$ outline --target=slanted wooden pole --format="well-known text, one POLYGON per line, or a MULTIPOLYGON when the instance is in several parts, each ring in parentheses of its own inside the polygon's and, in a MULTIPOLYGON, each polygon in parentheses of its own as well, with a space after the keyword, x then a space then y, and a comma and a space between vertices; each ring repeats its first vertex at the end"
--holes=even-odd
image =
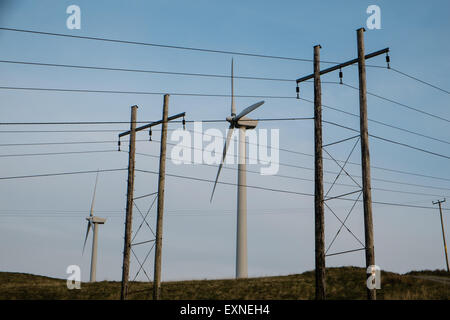
POLYGON ((131 109, 130 136, 129 149, 128 172, 127 195, 126 211, 124 244, 122 273, 121 296, 121 300, 125 300, 128 292, 129 269, 130 261, 131 240, 132 224, 133 197, 134 189, 135 163, 135 153, 136 131, 137 106, 132 106, 131 109))
POLYGON ((160 153, 159 175, 158 190, 157 224, 156 229, 156 237, 155 260, 154 278, 153 299, 158 300, 160 299, 161 291, 161 269, 163 230, 164 197, 165 175, 166 154, 167 134, 168 112, 169 94, 164 95, 163 116, 161 136, 160 153))
MULTIPOLYGON (((362 172, 363 194, 364 217, 365 243, 366 267, 375 265, 374 241, 373 232, 372 205, 371 190, 370 157, 369 149, 368 128, 367 105, 366 72, 365 60, 364 33, 365 32, 364 28, 359 28, 357 32, 358 60, 359 82, 360 117, 361 153, 362 172)), ((368 289, 368 300, 376 300, 376 289, 368 289)))
POLYGON ((326 291, 325 272, 326 265, 325 260, 325 248, 324 225, 324 206, 323 197, 324 193, 323 184, 323 170, 322 147, 322 117, 321 94, 320 65, 320 45, 316 45, 314 48, 314 126, 315 148, 315 282, 316 286, 315 296, 317 300, 324 300, 326 291))
POLYGON ((447 200, 443 199, 445 200, 438 200, 437 202, 433 202, 434 205, 437 204, 439 205, 440 214, 440 218, 442 231, 443 238, 444 250, 446 262, 447 272, 449 272, 449 265, 447 249, 445 233, 443 218, 442 211, 442 203, 443 203, 447 200))

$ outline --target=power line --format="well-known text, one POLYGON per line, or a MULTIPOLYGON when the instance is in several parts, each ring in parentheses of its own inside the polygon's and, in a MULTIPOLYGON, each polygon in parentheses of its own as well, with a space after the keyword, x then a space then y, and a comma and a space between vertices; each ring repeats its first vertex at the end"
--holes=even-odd
MULTIPOLYGON (((31 213, 49 213, 53 215, 58 214, 85 214, 87 210, 80 209, 76 209, 71 210, 65 209, 0 209, 0 212, 11 212, 28 214, 31 213)), ((220 209, 214 208, 206 209, 197 208, 193 209, 168 209, 167 212, 170 213, 179 213, 183 212, 190 213, 197 213, 202 212, 209 216, 213 212, 217 212, 234 214, 236 210, 232 209, 220 209)), ((310 207, 290 207, 286 208, 260 208, 256 209, 249 208, 249 211, 262 212, 271 212, 276 210, 282 212, 290 212, 296 210, 308 210, 313 209, 310 207)), ((103 214, 110 213, 117 215, 123 215, 124 210, 109 209, 111 210, 94 210, 94 213, 99 213, 103 214)))
MULTIPOLYGON (((42 35, 62 37, 79 39, 92 40, 106 42, 116 43, 137 45, 155 47, 193 51, 209 53, 215 53, 231 55, 236 55, 263 58, 285 60, 307 62, 312 62, 312 60, 308 59, 270 55, 232 51, 210 49, 180 46, 161 44, 156 43, 142 42, 126 40, 110 39, 106 38, 96 37, 81 36, 57 33, 53 33, 40 31, 11 28, 1 27, 0 30, 17 32, 42 35)), ((328 61, 322 61, 322 63, 336 64, 336 62, 328 61)))
MULTIPOLYGON (((372 180, 377 181, 390 183, 395 184, 411 186, 426 188, 433 189, 450 191, 450 189, 441 187, 424 185, 416 184, 412 183, 402 182, 392 180, 376 178, 372 178, 372 180)), ((314 168, 307 167, 303 166, 278 162, 273 162, 274 164, 278 164, 281 166, 312 171, 314 171, 314 168)), ((324 170, 325 173, 332 174, 338 174, 338 172, 326 170, 324 170)), ((245 156, 247 160, 258 160, 258 159, 245 156)), ((196 148, 191 146, 190 148, 196 150, 200 150, 202 151, 204 149, 196 148)), ((167 143, 167 144, 175 146, 177 144, 171 143, 167 143)), ((353 175, 354 177, 361 178, 361 176, 357 175, 353 175)), ((160 142, 156 140, 152 140, 152 141, 156 142, 160 142)))
MULTIPOLYGON (((62 214, 58 215, 52 214, 36 214, 31 213, 27 214, 0 214, 0 218, 5 217, 11 218, 12 217, 18 217, 28 218, 32 217, 37 218, 53 218, 56 216, 59 218, 63 217, 64 218, 76 218, 83 217, 83 214, 62 214)), ((181 217, 185 216, 220 217, 233 215, 232 213, 214 214, 208 214, 206 213, 202 214, 198 213, 188 214, 178 214, 168 213, 168 216, 174 216, 181 217)), ((260 213, 254 214, 250 213, 249 215, 253 216, 272 215, 295 214, 302 214, 297 211, 287 212, 275 212, 275 209, 274 212, 260 213)), ((122 218, 122 215, 112 214, 105 214, 102 216, 109 218, 122 218)), ((310 212, 302 212, 305 214, 310 212)))
POLYGON ((420 79, 411 75, 410 75, 391 67, 390 70, 391 70, 402 75, 414 80, 431 87, 448 94, 450 94, 450 92, 449 91, 432 84, 426 81, 420 79))
MULTIPOLYGON (((67 172, 51 173, 38 174, 30 175, 12 176, 0 177, 0 180, 10 180, 43 177, 60 176, 81 174, 85 174, 101 172, 111 172, 124 171, 128 169, 124 168, 119 168, 117 169, 104 169, 98 170, 76 171, 67 172)), ((291 194, 307 196, 315 196, 312 194, 306 193, 293 191, 289 190, 284 190, 273 188, 257 186, 247 185, 248 188, 291 194)), ((188 179, 197 181, 210 182, 214 183, 214 180, 171 174, 166 174, 169 176, 180 178, 188 179)), ((404 204, 384 202, 373 202, 378 204, 391 205, 416 208, 435 209, 431 207, 419 206, 413 206, 404 204)), ((140 170, 136 169, 136 171, 146 173, 159 174, 155 171, 144 170, 140 170)), ((218 181, 219 184, 231 185, 235 186, 238 184, 218 181)), ((341 198, 340 199, 353 201, 355 199, 341 198)))
MULTIPOLYGON (((0 122, 0 126, 5 125, 71 125, 101 125, 124 124, 129 124, 129 122, 123 121, 61 121, 57 122, 0 122)), ((255 120, 264 122, 265 121, 291 121, 308 120, 312 120, 312 117, 288 117, 286 118, 260 118, 255 120)), ((0 133, 5 132, 5 133, 24 132, 42 132, 46 133, 55 132, 91 132, 91 130, 54 130, 50 131, 46 130, 30 130, 26 131, 0 131, 0 133)), ((185 120, 186 123, 202 122, 205 123, 217 123, 226 122, 226 119, 203 119, 199 120, 185 120)), ((92 132, 112 132, 123 131, 123 129, 119 130, 96 130, 92 132)), ((146 124, 154 122, 154 120, 148 120, 146 121, 136 121, 137 124, 140 123, 146 124)), ((170 123, 182 123, 182 121, 175 120, 170 123)), ((154 131, 161 131, 159 129, 151 130, 154 131)))
MULTIPOLYGON (((372 190, 376 190, 385 192, 389 192, 416 195, 425 196, 444 197, 444 195, 431 194, 425 193, 412 192, 399 190, 395 190, 383 188, 379 188, 373 187, 372 190)), ((311 179, 293 176, 289 176, 285 175, 276 174, 271 176, 295 180, 306 181, 310 182, 314 182, 314 179, 311 179)), ((137 156, 138 155, 155 158, 155 159, 159 159, 159 156, 157 155, 136 152, 137 156)), ((345 184, 333 182, 336 185, 348 187, 355 187, 355 185, 345 184)), ((212 167, 216 168, 219 166, 212 164, 200 163, 200 165, 212 167)), ((223 166, 223 169, 238 171, 238 168, 223 166)), ((247 169, 246 172, 254 174, 260 174, 260 172, 247 169)), ((334 184, 328 181, 324 181, 325 184, 334 184)), ((174 159, 170 157, 166 158, 170 160, 174 159)), ((121 152, 126 152, 125 150, 121 152)))
MULTIPOLYGON (((91 132, 116 132, 123 131, 123 129, 117 130, 88 129, 90 130, 6 130, 0 131, 0 133, 60 133, 91 132)), ((376 166, 370 166, 373 168, 386 171, 422 177, 446 181, 450 181, 450 179, 411 172, 376 166)), ((29 125, 40 124, 38 125, 48 124, 101 124, 129 123, 127 122, 121 122, 105 121, 103 122, 60 122, 42 123, 38 122, 30 123, 3 123, 3 125, 15 125, 24 124, 29 125)), ((448 144, 450 144, 450 142, 428 136, 415 132, 387 124, 374 120, 368 120, 377 123, 413 134, 448 144)), ((309 120, 313 118, 284 118, 262 119, 256 119, 259 121, 278 121, 301 120, 309 120)), ((279 148, 277 150, 311 157, 314 155, 284 148, 279 148)), ((359 117, 358 115, 333 108, 328 106, 328 107, 353 116, 355 117, 359 117)), ((225 120, 199 120, 203 122, 222 122, 225 120)), ((350 164, 360 166, 360 163, 348 162, 350 164)), ((148 123, 152 121, 139 121, 139 123, 148 123)), ((189 120, 185 122, 194 122, 197 120, 189 120)), ((330 158, 324 157, 325 160, 331 160, 330 158)), ((197 132, 194 130, 188 130, 192 132, 197 132)), ((220 136, 210 135, 209 136, 219 137, 220 136)), ((310 102, 309 100, 303 99, 304 100, 310 102)), ((158 129, 153 130, 158 132, 158 129)), ((204 133, 202 134, 206 135, 208 134, 204 133)), ((8 155, 2 155, 5 157, 8 155)))
MULTIPOLYGON (((398 105, 407 109, 410 110, 423 114, 433 118, 447 122, 450 122, 450 120, 441 116, 440 116, 433 114, 427 112, 414 107, 412 107, 403 103, 401 103, 392 99, 387 98, 377 94, 372 93, 367 91, 367 94, 391 103, 398 105)), ((353 86, 345 83, 343 83, 343 85, 349 88, 359 91, 359 88, 353 86)))
MULTIPOLYGON (((90 66, 80 65, 62 64, 48 63, 36 62, 22 61, 4 60, 0 60, 0 63, 11 64, 28 65, 37 66, 52 67, 63 68, 82 69, 86 70, 109 71, 127 72, 134 73, 142 73, 157 74, 170 75, 181 76, 198 77, 217 78, 221 78, 230 79, 231 75, 204 73, 181 72, 157 70, 137 69, 122 68, 112 67, 90 66)), ((278 82, 295 82, 295 79, 279 78, 268 77, 248 76, 240 76, 234 75, 234 79, 251 80, 271 81, 278 82)), ((331 84, 340 84, 336 81, 322 81, 322 83, 331 84)), ((307 82, 313 82, 311 81, 304 81, 307 82)))
MULTIPOLYGON (((54 145, 75 144, 79 144, 110 143, 115 141, 81 141, 79 142, 41 142, 37 143, 7 144, 0 144, 0 146, 8 147, 9 146, 27 146, 36 145, 34 146, 41 145, 54 145)), ((387 142, 403 146, 418 151, 450 160, 450 156, 445 155, 424 149, 420 148, 407 144, 399 142, 389 139, 374 135, 370 134, 368 135, 372 137, 387 142)), ((323 122, 337 126, 351 131, 358 132, 358 130, 345 126, 332 122, 324 120, 323 122)), ((148 141, 146 140, 135 140, 138 141, 148 141)), ((312 118, 310 118, 303 118, 308 120, 312 118)))
POLYGON ((429 154, 444 158, 450 160, 450 156, 445 155, 431 151, 413 146, 409 144, 399 142, 389 139, 374 135, 368 135, 370 136, 377 139, 394 144, 402 146, 418 151, 429 154))
MULTIPOLYGON (((80 130, 0 130, 0 134, 3 133, 15 133, 13 134, 20 133, 98 133, 102 132, 107 133, 112 133, 121 132, 124 130, 122 129, 110 129, 112 130, 106 129, 82 129, 80 130)), ((159 129, 155 129, 154 132, 159 131, 159 129)))
MULTIPOLYGON (((117 94, 155 95, 163 95, 163 92, 133 91, 98 90, 84 89, 73 89, 51 88, 21 87, 0 86, 0 89, 5 90, 45 91, 56 92, 88 93, 117 94)), ((429 136, 388 124, 376 120, 368 119, 369 121, 392 128, 423 137, 448 144, 450 144, 450 142, 429 136)), ((290 96, 262 95, 234 95, 238 98, 254 98, 277 99, 297 99, 296 97, 290 96)), ((213 97, 232 97, 228 94, 214 94, 192 93, 169 93, 170 95, 177 96, 213 97)), ((333 107, 323 104, 322 107, 329 109, 355 117, 359 117, 358 115, 333 107)), ((27 124, 71 124, 70 122, 48 123, 40 122, 42 123, 0 123, 0 125, 27 124)), ((418 111, 439 119, 450 122, 449 120, 433 114, 416 110, 418 111)), ((124 122, 95 122, 98 124, 126 123, 124 122)), ((226 120, 205 120, 202 122, 222 122, 226 120)), ((298 99, 310 103, 314 103, 310 99, 300 98, 298 99)), ((73 124, 88 124, 88 122, 73 122, 73 124)), ((277 121, 281 119, 273 119, 265 121, 277 121)), ((91 124, 96 123, 91 121, 91 124)))
MULTIPOLYGON (((113 143, 117 143, 117 140, 106 140, 100 141, 76 141, 54 142, 47 142, 25 143, 12 143, 0 144, 0 147, 7 147, 26 146, 39 146, 60 145, 66 145, 87 144, 100 144, 113 143)), ((138 140, 135 140, 139 142, 148 141, 148 139, 142 139, 138 140)), ((128 140, 124 141, 121 142, 127 142, 128 140)))
MULTIPOLYGON (((403 174, 429 178, 434 179, 445 181, 450 181, 450 178, 445 178, 433 176, 412 172, 405 171, 403 170, 399 170, 371 165, 371 168, 391 172, 403 174)), ((277 148, 274 150, 277 150, 294 154, 311 157, 315 155, 307 153, 285 148, 277 148)), ((196 133, 201 133, 208 136, 221 138, 225 141, 225 137, 221 136, 208 134, 188 129, 190 131, 196 133)), ((262 147, 269 147, 271 146, 254 143, 249 141, 248 144, 256 145, 262 147)), ((360 166, 362 164, 349 161, 346 163, 353 165, 360 166)), ((332 159, 327 157, 323 157, 324 160, 335 161, 332 159)), ((342 160, 335 160, 340 162, 345 162, 342 160)), ((348 127, 343 127, 346 128, 348 127)))
MULTIPOLYGON (((37 91, 64 92, 81 93, 91 93, 114 94, 125 94, 148 95, 163 95, 163 92, 133 91, 98 90, 84 89, 73 89, 51 88, 18 87, 1 86, 0 90, 14 90, 37 91)), ((28 122, 14 123, 0 123, 0 125, 21 125, 32 124, 36 125, 55 124, 103 124, 124 123, 126 122, 52 122, 38 122, 34 123, 28 122)), ((430 139, 448 144, 450 144, 450 142, 428 136, 415 132, 374 120, 369 119, 369 121, 396 129, 413 134, 430 139)), ((296 97, 290 96, 262 95, 234 95, 238 98, 253 98, 276 99, 296 99, 296 97)), ((228 94, 214 94, 192 93, 169 93, 170 95, 177 96, 213 97, 232 97, 228 94)), ((323 104, 322 106, 329 109, 355 117, 359 117, 358 115, 333 107, 323 104)), ((203 122, 223 122, 226 120, 203 120, 203 122)), ((258 119, 261 121, 280 121, 280 119, 258 119)), ((305 101, 309 103, 313 103, 313 101, 301 97, 300 100, 305 101)), ((312 118, 303 118, 307 120, 312 118)), ((440 116, 434 116, 438 118, 440 116)))
MULTIPOLYGON (((60 92, 83 93, 90 93, 113 94, 122 94, 145 95, 160 95, 169 94, 173 96, 183 96, 206 97, 219 97, 228 98, 232 96, 229 94, 216 94, 194 93, 176 93, 140 91, 132 91, 110 90, 77 89, 55 88, 24 87, 6 86, 0 86, 0 90, 11 90, 34 91, 43 91, 60 92)), ((255 98, 278 99, 297 99, 292 96, 262 95, 234 95, 235 98, 255 98)))
MULTIPOLYGON (((44 142, 32 143, 10 144, 0 144, 0 146, 31 146, 54 145, 77 144, 92 144, 115 143, 118 141, 114 140, 106 140, 104 141, 80 141, 58 142, 44 142)), ((377 181, 385 182, 402 185, 414 186, 432 189, 436 189, 449 191, 449 188, 445 188, 434 186, 422 185, 396 181, 385 179, 376 178, 372 178, 372 180, 377 181)), ((315 169, 308 167, 297 165, 278 162, 279 165, 282 166, 300 169, 311 171, 315 169)), ((136 142, 149 142, 149 139, 137 139, 136 142)), ((337 174, 337 172, 332 171, 324 170, 324 172, 332 174, 337 174)), ((178 144, 168 142, 167 144, 174 146, 178 144)), ((159 140, 152 140, 152 142, 159 143, 159 140)), ((256 160, 258 159, 246 157, 251 160, 256 160)), ((195 147, 190 148, 195 149, 204 150, 195 147)), ((129 140, 125 140, 121 142, 126 142, 129 140)), ((355 175, 356 178, 361 176, 355 175)), ((6 157, 9 155, 1 155, 6 157)), ((394 170, 390 169, 384 168, 388 170, 394 170)), ((431 175, 426 177, 432 177, 431 175)))
MULTIPOLYGON (((69 217, 73 218, 78 217, 82 217, 86 214, 86 210, 56 210, 52 209, 44 210, 28 210, 12 209, 14 210, 3 209, 6 213, 0 214, 0 217, 56 217, 54 216, 63 217, 69 217)), ((222 210, 212 209, 206 210, 202 209, 172 210, 165 210, 169 216, 176 216, 180 217, 185 216, 199 216, 216 217, 234 215, 236 210, 222 210), (218 212, 216 213, 210 213, 212 212, 218 212)), ((251 209, 250 207, 249 212, 256 212, 249 214, 254 216, 267 215, 300 214, 308 214, 311 212, 307 211, 299 212, 299 210, 309 210, 312 208, 293 208, 261 209, 251 209)), ((114 218, 119 218, 123 217, 123 211, 117 210, 104 210, 102 211, 96 210, 93 212, 103 212, 102 216, 114 218)))
POLYGON ((103 153, 113 152, 117 152, 117 150, 91 150, 87 151, 77 151, 57 152, 36 153, 32 153, 12 154, 0 154, 0 158, 17 157, 38 156, 62 155, 84 154, 103 153))
MULTIPOLYGON (((275 192, 305 196, 309 196, 313 197, 314 195, 312 194, 280 189, 262 187, 260 186, 246 185, 247 188, 257 189, 262 190, 275 192)), ((373 201, 374 205, 375 204, 404 207, 435 210, 434 207, 421 206, 413 205, 398 203, 387 202, 373 201)), ((215 183, 215 180, 187 176, 172 174, 165 174, 168 176, 178 178, 204 182, 215 183)), ((154 174, 156 175, 160 173, 155 171, 135 169, 139 172, 154 174)), ((219 181, 216 183, 227 185, 237 186, 238 184, 234 183, 224 182, 219 181)), ((343 198, 339 198, 335 200, 354 201, 356 199, 343 198)), ((362 200, 358 200, 358 202, 362 202, 362 200)))
MULTIPOLYGON (((63 64, 46 63, 36 62, 18 61, 6 60, 0 60, 0 63, 12 64, 29 65, 36 66, 55 67, 62 68, 83 69, 87 70, 110 71, 126 72, 137 73, 144 73, 157 74, 170 75, 183 76, 200 77, 219 78, 223 78, 230 79, 231 75, 212 74, 204 73, 195 73, 154 70, 137 69, 117 68, 110 67, 90 66, 79 65, 63 64)), ((264 77, 248 76, 236 76, 235 74, 234 79, 255 80, 273 81, 282 82, 295 82, 295 79, 277 78, 264 77)), ((329 83, 335 83, 330 81, 329 83)))
MULTIPOLYGON (((410 130, 406 129, 380 121, 368 118, 368 121, 371 122, 384 126, 404 132, 425 138, 436 141, 441 142, 446 144, 450 144, 450 142, 448 141, 433 137, 426 135, 410 130)), ((322 107, 328 109, 341 113, 354 117, 358 118, 359 120, 360 116, 359 115, 334 107, 328 105, 322 104, 322 107)), ((311 100, 300 97, 299 100, 301 100, 312 104, 315 103, 311 100)))
MULTIPOLYGON (((112 39, 99 37, 79 36, 66 34, 46 32, 33 30, 29 30, 14 28, 0 27, 0 30, 33 34, 62 37, 80 39, 91 40, 115 43, 136 45, 174 49, 192 51, 221 54, 244 56, 251 57, 273 59, 306 62, 313 62, 313 59, 290 57, 271 55, 267 55, 254 53, 224 50, 220 50, 201 48, 171 45, 127 40, 112 39)), ((339 62, 322 60, 319 62, 326 64, 339 64, 339 62)), ((374 65, 367 64, 366 67, 382 68, 386 68, 386 66, 374 65)))
MULTIPOLYGON (((431 151, 413 146, 408 144, 399 142, 389 139, 378 136, 377 135, 369 134, 369 136, 380 140, 394 144, 399 145, 418 151, 432 155, 444 158, 450 160, 450 156, 445 155, 431 151)), ((358 130, 329 121, 323 120, 324 123, 326 123, 355 132, 359 132, 359 130, 358 130)))
MULTIPOLYGON (((61 218, 61 217, 68 218, 77 218, 84 217, 86 213, 85 210, 79 210, 75 211, 73 210, 69 212, 62 210, 22 210, 2 210, 8 212, 8 213, 0 214, 0 217, 23 217, 27 218, 31 217, 42 218, 52 218, 56 217, 61 218), (44 211, 46 212, 51 211, 56 211, 53 213, 39 213, 44 211), (9 213, 11 211, 16 213, 9 213)), ((168 216, 175 216, 179 217, 188 216, 216 217, 227 216, 231 216, 235 214, 234 210, 218 210, 212 209, 205 213, 196 213, 203 210, 168 210, 167 211, 168 216), (188 213, 181 213, 179 212, 187 211, 188 213), (190 211, 196 211, 193 213, 189 213, 190 211), (210 213, 212 212, 220 212, 218 213, 210 213)), ((283 215, 287 214, 289 215, 310 214, 312 208, 293 208, 288 210, 278 209, 248 209, 249 212, 253 211, 259 213, 250 213, 248 214, 254 216, 271 215, 283 215), (310 210, 308 211, 298 212, 300 210, 310 210)), ((123 218, 123 212, 121 211, 104 210, 102 215, 109 218, 123 218)), ((414 208, 421 208, 432 209, 428 207, 412 206, 414 208)), ((99 212, 97 209, 95 212, 99 212)))
POLYGON ((102 172, 112 172, 128 170, 125 168, 121 169, 104 169, 98 170, 80 171, 64 172, 56 173, 52 173, 38 174, 32 175, 12 176, 0 177, 0 180, 24 179, 27 178, 45 177, 56 176, 72 175, 79 174, 84 174, 102 172))
MULTIPOLYGON (((99 132, 119 132, 123 130, 104 130, 98 129, 96 130, 92 129, 87 130, 6 130, 0 131, 0 133, 71 133, 84 132, 88 133, 99 132)), ((311 120, 314 118, 306 117, 301 118, 282 118, 260 119, 255 120, 262 121, 284 121, 307 120, 311 120)), ((278 150, 294 153, 302 155, 312 156, 313 155, 286 149, 279 148, 278 150)), ((7 125, 30 124, 28 125, 37 124, 45 124, 43 123, 0 123, 0 125, 7 125)), ((199 120, 205 122, 222 122, 226 120, 199 120)), ((439 141, 445 143, 450 144, 450 142, 433 138, 432 137, 424 136, 425 137, 439 141)), ((54 122, 53 124, 78 124, 80 123, 59 122, 61 123, 54 122)), ((100 122, 103 124, 116 123, 114 122, 100 122)), ((144 121, 140 121, 140 123, 149 123, 144 121)), ((186 121, 187 122, 195 122, 194 120, 186 121)), ((417 134, 417 133, 409 131, 410 133, 417 134)), ((88 124, 88 122, 86 122, 82 124, 88 124)), ((384 168, 377 168, 380 169, 386 169, 384 168)), ((194 132, 194 130, 188 130, 194 132)), ((153 131, 158 131, 157 129, 153 131)), ((218 135, 214 137, 219 137, 218 135)), ((358 116, 353 114, 351 115, 358 116)), ((89 124, 92 124, 90 121, 89 124)), ((347 127, 343 127, 347 129, 347 127)), ((202 133, 206 135, 206 133, 202 133)), ((418 134, 422 136, 424 135, 418 134)))
MULTIPOLYGON (((91 40, 115 43, 128 44, 163 48, 184 50, 211 53, 233 55, 262 58, 284 60, 306 62, 313 62, 312 59, 301 58, 280 56, 259 54, 255 53, 232 51, 201 48, 181 46, 153 43, 133 41, 127 40, 111 39, 99 37, 79 36, 66 34, 46 32, 33 30, 29 30, 14 28, 0 27, 0 30, 33 34, 62 37, 80 39, 91 40)), ((321 63, 330 64, 338 64, 340 62, 320 60, 321 63)), ((366 67, 381 68, 386 68, 386 66, 374 65, 367 64, 366 67)))
MULTIPOLYGON (((0 158, 12 157, 33 156, 42 156, 57 155, 74 154, 91 153, 108 152, 112 152, 117 150, 99 150, 97 151, 85 151, 63 152, 32 153, 12 154, 4 154, 0 155, 0 158)), ((33 130, 21 131, 0 131, 0 133, 18 133, 22 132, 29 133, 39 133, 70 132, 68 133, 77 132, 118 132, 123 130, 33 130)), ((382 167, 371 165, 372 168, 389 172, 397 173, 439 180, 446 181, 450 181, 450 179, 407 171, 402 170, 398 170, 390 168, 382 167)), ((282 151, 290 153, 304 156, 313 157, 313 155, 306 153, 284 148, 277 148, 276 150, 282 151)), ((218 137, 224 139, 224 137, 204 133, 202 134, 214 137, 218 137)), ((349 161, 347 163, 352 165, 359 166, 361 164, 349 161)), ((197 131, 188 129, 188 131, 196 133, 197 131)), ((325 160, 333 160, 329 158, 324 157, 325 160)), ((265 145, 257 144, 256 145, 263 146, 265 145)), ((250 144, 254 144, 255 143, 247 142, 250 144)), ((342 162, 344 160, 336 160, 342 162)), ((141 141, 147 141, 146 139, 141 141)), ((113 140, 108 142, 114 142, 113 140)), ((154 131, 158 131, 157 129, 154 131)))
MULTIPOLYGON (((6 130, 0 131, 0 133, 92 133, 105 132, 110 133, 122 132, 123 129, 112 130, 92 129, 88 129, 86 130, 6 130)), ((409 175, 422 177, 439 180, 446 181, 450 181, 450 179, 413 172, 371 165, 372 168, 385 171, 409 175)), ((308 153, 296 151, 292 149, 280 148, 275 149, 281 151, 304 156, 313 157, 314 155, 308 153)), ((307 118, 285 118, 283 119, 269 119, 272 120, 302 120, 307 118)), ((20 153, 16 155, 0 155, 0 157, 7 157, 22 156, 20 153)), ((48 154, 23 154, 23 156, 41 155, 50 155, 53 153, 48 154)), ((362 164, 349 161, 346 163, 353 165, 359 166, 362 164)), ((226 139, 222 136, 214 135, 203 133, 205 135, 226 139)), ((200 133, 194 130, 186 129, 191 132, 200 133)), ((322 159, 328 160, 332 160, 332 159, 325 157, 322 159)), ((179 129, 168 129, 168 131, 173 131, 179 129)), ((336 159, 339 162, 343 162, 343 160, 336 159)), ((154 132, 160 131, 159 129, 155 129, 154 132)), ((66 153, 54 153, 52 154, 64 154, 66 153)), ((268 119, 261 119, 258 121, 265 120, 270 120, 268 119)), ((264 145, 256 144, 257 145, 264 147, 264 145)), ((445 143, 450 143, 450 142, 441 141, 445 143)), ((250 144, 254 144, 255 143, 247 142, 250 144)), ((66 154, 72 153, 70 152, 66 154)))

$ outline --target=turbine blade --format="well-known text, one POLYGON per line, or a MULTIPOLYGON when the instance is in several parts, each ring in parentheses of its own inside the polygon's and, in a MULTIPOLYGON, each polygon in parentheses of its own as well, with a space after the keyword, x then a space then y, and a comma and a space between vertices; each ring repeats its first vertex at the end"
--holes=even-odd
POLYGON ((95 184, 93 195, 92 201, 91 203, 90 214, 91 218, 93 216, 93 212, 95 200, 96 191, 98 179, 98 174, 99 172, 97 171, 96 179, 95 184))
POLYGON ((85 238, 83 248, 82 254, 84 254, 84 252, 87 240, 91 225, 91 223, 89 220, 88 224, 85 238))
POLYGON ((232 57, 231 70, 231 115, 232 117, 236 115, 236 111, 234 97, 234 62, 232 57))
POLYGON ((229 129, 225 143, 223 151, 223 154, 221 162, 219 166, 215 181, 211 196, 210 201, 211 203, 212 201, 216 187, 218 180, 226 155, 228 149, 232 134, 234 130, 234 126, 232 125, 230 125, 229 129))
POLYGON ((253 111, 259 107, 263 104, 264 104, 264 101, 260 101, 244 109, 240 114, 235 117, 235 121, 237 121, 241 118, 253 111))

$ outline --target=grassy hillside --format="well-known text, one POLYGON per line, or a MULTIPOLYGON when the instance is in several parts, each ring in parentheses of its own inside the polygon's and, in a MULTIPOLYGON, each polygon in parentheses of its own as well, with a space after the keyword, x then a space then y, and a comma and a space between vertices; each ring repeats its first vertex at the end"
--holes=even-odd
MULTIPOLYGON (((306 272, 298 275, 246 279, 240 280, 209 280, 166 282, 162 284, 162 299, 169 299, 310 299, 314 299, 314 272, 306 272)), ((82 283, 81 290, 68 290, 65 280, 27 274, 0 272, 0 299, 118 299, 120 294, 120 282, 112 282, 82 283)), ((382 289, 377 291, 377 299, 450 299, 450 274, 443 271, 420 271, 403 275, 387 272, 382 272, 382 289)), ((365 269, 352 267, 327 268, 327 299, 366 299, 365 282, 365 269)), ((139 282, 130 284, 130 299, 151 299, 152 284, 139 282)))

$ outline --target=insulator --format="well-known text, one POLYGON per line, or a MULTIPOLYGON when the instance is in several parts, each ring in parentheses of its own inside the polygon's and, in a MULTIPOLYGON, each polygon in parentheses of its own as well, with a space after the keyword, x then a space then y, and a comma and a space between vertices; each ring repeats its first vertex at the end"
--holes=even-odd
POLYGON ((343 80, 342 82, 343 77, 343 73, 341 69, 340 68, 339 74, 340 84, 343 84, 343 80))
POLYGON ((186 123, 184 116, 182 122, 183 126, 183 130, 187 130, 186 129, 185 127, 186 123))
POLYGON ((387 68, 390 69, 390 58, 389 54, 386 54, 386 58, 387 68))
POLYGON ((118 151, 121 151, 120 147, 121 145, 121 143, 119 139, 118 142, 118 151))
POLYGON ((149 132, 149 141, 152 141, 152 131, 150 127, 149 132))
POLYGON ((296 90, 297 99, 299 99, 299 92, 300 92, 298 84, 297 83, 296 90))

